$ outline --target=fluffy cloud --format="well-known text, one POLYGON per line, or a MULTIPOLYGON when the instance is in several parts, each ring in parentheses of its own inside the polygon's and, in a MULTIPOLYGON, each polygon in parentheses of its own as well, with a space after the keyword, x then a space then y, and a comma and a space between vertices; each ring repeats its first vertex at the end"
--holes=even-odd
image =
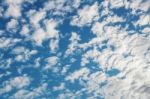
POLYGON ((70 40, 70 44, 68 45, 68 49, 66 51, 65 55, 68 56, 69 54, 73 54, 74 50, 78 47, 78 43, 80 39, 80 37, 76 32, 72 32, 71 36, 69 40, 70 40))
POLYGON ((30 19, 31 24, 36 27, 39 27, 39 22, 43 19, 45 18, 46 14, 46 12, 44 11, 38 11, 38 12, 35 10, 30 10, 28 15, 30 19))
MULTIPOLYGON (((26 12, 21 12, 23 8, 22 6, 23 0, 6 0, 5 3, 9 7, 0 11, 0 16, 7 20, 8 17, 10 17, 6 24, 6 29, 2 29, 0 41, 0 51, 3 55, 0 55, 0 62, 2 71, 12 71, 5 73, 0 73, 0 79, 12 75, 7 81, 2 81, 0 92, 1 96, 12 99, 45 98, 56 95, 56 98, 61 99, 72 98, 70 99, 81 98, 88 98, 95 99, 100 98, 113 99, 142 99, 140 98, 149 99, 150 85, 149 75, 150 69, 150 29, 149 30, 150 17, 147 13, 149 9, 149 0, 145 1, 141 0, 137 1, 133 0, 130 1, 126 0, 105 0, 100 3, 88 0, 84 5, 85 0, 73 0, 69 1, 65 0, 52 0, 43 2, 43 6, 38 9, 34 6, 26 12), (31 78, 25 75, 14 77, 12 69, 16 69, 13 63, 20 62, 21 67, 17 66, 18 73, 22 75, 22 71, 30 75, 31 74, 31 78), (120 12, 113 12, 114 9, 119 10, 121 7, 132 12, 123 12, 129 15, 126 17, 119 16, 120 12), (32 81, 35 75, 31 73, 38 73, 40 81, 33 86, 32 81), (64 52, 61 52, 61 49, 59 45, 61 40, 66 48, 62 48, 64 52), (22 67, 28 60, 31 66, 22 67), (133 21, 129 19, 130 18, 139 17, 133 21), (86 38, 88 34, 88 41, 82 43, 86 38), (14 92, 10 95, 4 95, 12 91, 14 92), (77 11, 77 14, 72 13, 72 11, 77 11), (13 35, 9 35, 8 32, 12 32, 13 35), (9 57, 10 53, 14 58, 9 57), (64 33, 63 29, 68 32, 64 33), (22 17, 23 13, 26 17, 22 17), (88 30, 88 32, 83 33, 83 32, 88 30), (72 26, 65 27, 65 26, 70 25, 72 26), (19 32, 17 35, 14 33, 19 32), (66 39, 63 43, 64 38, 66 39), (89 26, 85 28, 84 26, 89 26)), ((24 0, 30 5, 36 5, 37 1, 24 0)))
POLYGON ((0 40, 0 44, 1 42, 0 47, 1 48, 8 48, 16 44, 16 43, 21 41, 21 39, 14 38, 10 38, 2 37, 0 40))
POLYGON ((58 50, 59 36, 59 32, 56 28, 56 27, 58 23, 52 19, 48 20, 44 20, 44 22, 46 30, 45 30, 41 28, 36 29, 33 34, 32 37, 32 38, 35 42, 37 45, 41 46, 44 40, 50 39, 50 44, 49 45, 50 49, 52 52, 56 52, 57 48, 58 50))
POLYGON ((56 28, 58 24, 56 20, 51 19, 49 20, 45 20, 44 24, 45 22, 47 36, 50 38, 58 38, 59 36, 59 32, 56 28))
POLYGON ((42 29, 37 29, 34 33, 32 37, 34 41, 35 41, 37 45, 42 45, 42 43, 46 38, 46 34, 44 30, 42 29))
POLYGON ((71 22, 71 26, 72 25, 80 26, 80 27, 85 25, 89 25, 94 21, 98 20, 99 16, 98 9, 98 3, 96 2, 91 6, 86 6, 82 9, 78 10, 78 14, 77 12, 78 15, 74 16, 71 22))
POLYGON ((21 0, 12 0, 14 1, 10 0, 7 0, 5 1, 7 5, 8 3, 8 7, 5 13, 6 16, 11 17, 17 18, 21 16, 21 5, 23 1, 21 0))
POLYGON ((43 84, 36 88, 35 88, 31 91, 23 89, 22 89, 18 91, 12 96, 9 98, 14 99, 12 98, 18 99, 23 98, 21 99, 26 99, 30 98, 31 99, 38 98, 44 95, 44 93, 47 89, 47 85, 48 84, 44 83, 43 84))
POLYGON ((59 47, 58 44, 59 46, 59 40, 57 39, 52 39, 50 42, 49 46, 51 51, 55 53, 55 51, 56 53, 59 47))
POLYGON ((73 0, 69 1, 63 0, 59 1, 61 0, 51 0, 47 2, 45 2, 44 9, 44 10, 52 12, 51 14, 53 15, 60 16, 64 16, 69 12, 71 12, 75 9, 79 7, 81 1, 79 0, 73 0))
POLYGON ((109 0, 109 4, 110 3, 112 8, 118 8, 124 6, 124 2, 128 0, 118 0, 112 1, 114 0, 109 0))
POLYGON ((16 55, 15 60, 20 62, 24 62, 28 60, 29 60, 29 58, 33 55, 37 53, 37 51, 35 50, 31 50, 31 51, 28 49, 24 47, 20 47, 22 46, 18 47, 17 47, 12 50, 12 54, 15 54, 16 55))
MULTIPOLYGON (((150 81, 146 79, 144 79, 144 77, 148 77, 148 71, 150 70, 144 69, 149 67, 150 65, 148 62, 149 53, 148 49, 150 48, 149 39, 149 34, 145 37, 139 34, 129 35, 128 34, 129 31, 124 30, 126 29, 121 29, 118 27, 107 26, 107 22, 101 23, 103 22, 99 23, 98 22, 93 25, 92 30, 95 35, 98 36, 87 43, 83 44, 80 44, 80 47, 83 48, 87 47, 91 47, 94 48, 87 51, 87 52, 83 54, 81 62, 81 66, 87 66, 91 61, 95 63, 98 63, 99 68, 101 68, 103 72, 97 72, 104 76, 104 77, 99 77, 95 75, 91 81, 91 79, 87 80, 89 82, 87 83, 80 83, 85 86, 86 86, 86 90, 90 93, 96 94, 93 97, 93 98, 100 94, 104 97, 108 99, 113 97, 114 98, 118 99, 121 97, 126 98, 130 98, 128 99, 135 97, 135 99, 140 99, 140 97, 144 97, 146 99, 150 98, 149 97, 148 92, 149 91, 144 89, 145 84, 143 83, 148 83, 150 81), (113 68, 116 68, 121 71, 118 75, 111 77, 107 77, 107 71, 109 71, 113 68), (97 80, 97 79, 101 79, 101 83, 97 81, 98 85, 92 83, 95 83, 92 81, 97 80), (101 51, 98 50, 103 46, 103 45, 107 47, 101 51), (101 89, 100 85, 102 84, 102 86, 104 82, 104 85, 101 89), (104 43, 105 39, 108 43, 104 43), (114 49, 110 48, 114 45, 114 49), (115 92, 116 89, 120 91, 115 92), (142 90, 140 92, 136 91, 138 90, 142 90), (142 71, 146 71, 144 72, 142 74, 142 71), (106 79, 102 79, 100 78, 104 78, 106 79), (88 83, 88 88, 87 86, 88 83)), ((90 67, 92 67, 91 64, 90 67)), ((120 20, 116 21, 117 22, 120 20)), ((88 74, 91 75, 93 74, 88 74)), ((148 86, 147 84, 145 85, 148 86)))
POLYGON ((88 76, 89 72, 90 71, 86 68, 81 68, 81 69, 76 71, 65 78, 67 80, 71 81, 73 84, 73 82, 81 77, 82 77, 82 79, 86 80, 88 76))
POLYGON ((16 19, 11 19, 7 24, 7 30, 11 32, 16 33, 17 32, 18 22, 16 19))
MULTIPOLYGON (((149 0, 144 0, 146 1, 141 0, 137 1, 131 0, 130 7, 132 9, 135 11, 139 9, 140 10, 147 12, 150 6, 149 4, 150 2, 149 0)), ((134 14, 135 14, 135 13, 134 12, 134 14)))
POLYGON ((116 15, 113 16, 110 16, 106 18, 106 20, 109 24, 110 23, 123 22, 125 22, 125 18, 124 20, 123 18, 116 15))
POLYGON ((47 64, 44 68, 44 70, 51 69, 57 64, 58 64, 59 60, 57 56, 52 56, 47 58, 44 60, 48 63, 47 64))
POLYGON ((21 35, 28 36, 30 31, 29 28, 29 26, 28 25, 24 25, 23 24, 22 29, 20 33, 21 35))
POLYGON ((12 79, 10 79, 10 80, 5 82, 5 86, 4 87, 0 89, 0 91, 1 89, 0 94, 3 94, 12 90, 15 88, 17 89, 21 89, 29 85, 31 81, 30 77, 29 77, 25 75, 23 76, 19 76, 12 79))
POLYGON ((135 25, 144 26, 145 25, 149 25, 150 23, 150 15, 141 15, 139 20, 135 23, 135 25))

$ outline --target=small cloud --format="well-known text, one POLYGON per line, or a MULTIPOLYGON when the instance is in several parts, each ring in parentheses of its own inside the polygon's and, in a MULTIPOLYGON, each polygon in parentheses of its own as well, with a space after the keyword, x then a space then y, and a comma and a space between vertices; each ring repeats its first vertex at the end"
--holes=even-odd
POLYGON ((82 9, 79 9, 78 11, 78 15, 74 16, 73 17, 72 22, 71 20, 71 25, 73 25, 81 27, 85 25, 89 25, 93 22, 97 20, 98 20, 99 16, 98 10, 99 8, 98 7, 98 3, 96 2, 91 6, 86 6, 82 9))

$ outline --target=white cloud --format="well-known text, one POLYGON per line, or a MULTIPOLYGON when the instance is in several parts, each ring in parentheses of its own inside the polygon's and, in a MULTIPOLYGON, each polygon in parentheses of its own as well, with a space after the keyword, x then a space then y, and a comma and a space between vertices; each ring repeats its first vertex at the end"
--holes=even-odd
POLYGON ((136 14, 135 11, 139 9, 143 11, 147 12, 150 6, 149 4, 150 2, 149 0, 144 0, 146 1, 141 0, 135 1, 136 0, 131 0, 130 7, 133 11, 134 9, 134 12, 132 13, 136 14))
POLYGON ((56 28, 58 24, 57 21, 56 21, 52 19, 48 20, 45 20, 43 21, 45 25, 45 30, 40 27, 35 30, 32 36, 32 38, 35 42, 37 45, 41 46, 44 40, 50 39, 49 45, 51 52, 57 52, 58 47, 59 48, 58 44, 59 46, 59 32, 56 28))
POLYGON ((63 75, 65 75, 69 69, 70 65, 66 65, 64 66, 63 67, 61 73, 63 75))
MULTIPOLYGON (((135 31, 127 31, 126 28, 122 28, 119 26, 108 26, 106 25, 112 22, 125 22, 126 20, 122 18, 112 14, 113 16, 112 17, 107 16, 106 20, 102 22, 95 22, 95 23, 92 27, 92 32, 98 37, 93 38, 88 42, 87 43, 79 44, 78 42, 71 47, 77 46, 78 48, 82 48, 83 50, 87 48, 88 50, 83 54, 80 65, 85 67, 86 69, 86 65, 90 62, 98 63, 99 68, 103 69, 101 70, 103 71, 97 71, 96 73, 90 74, 90 70, 87 70, 87 71, 82 68, 78 70, 67 76, 66 77, 65 79, 74 82, 75 80, 79 80, 81 85, 85 86, 85 90, 86 90, 88 94, 95 94, 91 97, 95 97, 99 95, 103 95, 106 99, 112 99, 110 98, 119 99, 122 97, 124 99, 128 98, 129 99, 139 99, 143 97, 145 99, 149 99, 149 82, 150 82, 148 73, 150 64, 149 63, 150 52, 147 50, 150 48, 149 39, 149 28, 145 28, 141 30, 148 35, 144 36, 140 34, 139 34, 135 31), (114 76, 110 77, 109 78, 106 72, 107 71, 112 70, 110 69, 115 68, 120 71, 120 73, 114 76), (107 46, 106 50, 100 51, 99 52, 99 48, 103 45, 107 46), (101 43, 105 40, 109 41, 105 44, 101 43), (131 32, 135 32, 135 34, 131 35, 128 34, 131 32), (82 82, 82 80, 86 80, 88 82, 86 83, 82 82), (111 46, 114 46, 114 50, 111 49, 111 46), (100 86, 101 84, 103 85, 104 83, 104 86, 100 86), (88 49, 89 47, 93 49, 88 49)), ((142 15, 140 19, 141 20, 136 23, 140 26, 149 24, 149 16, 147 15, 142 15)), ((73 34, 75 35, 69 39, 75 42, 79 40, 77 39, 76 41, 77 35, 73 34)), ((121 4, 117 3, 119 4, 114 6, 119 7, 120 7, 124 6, 121 2, 121 4)), ((134 10, 141 6, 140 3, 139 4, 134 10)), ((63 96, 67 96, 65 93, 63 96)), ((125 5, 126 7, 130 5, 128 4, 129 5, 125 5)))
POLYGON ((48 84, 44 83, 39 86, 40 87, 35 88, 32 90, 31 91, 23 89, 17 91, 14 95, 10 96, 10 99, 15 99, 13 98, 18 99, 30 99, 28 98, 33 99, 38 98, 44 95, 47 89, 47 85, 48 84))
POLYGON ((24 25, 23 24, 22 29, 20 33, 20 34, 25 36, 29 35, 30 30, 29 29, 28 25, 24 25))
POLYGON ((32 38, 36 43, 36 44, 41 46, 43 41, 47 38, 46 34, 44 30, 40 28, 41 29, 37 29, 32 36, 32 38))
POLYGON ((19 76, 21 77, 16 77, 9 82, 12 87, 14 87, 19 88, 19 89, 29 85, 30 83, 30 78, 26 76, 19 76))
POLYGON ((50 11, 52 15, 64 16, 69 12, 70 12, 79 7, 80 3, 80 0, 73 0, 69 1, 63 0, 51 0, 47 2, 46 1, 43 9, 46 11, 50 11))
POLYGON ((53 52, 57 52, 58 48, 58 46, 59 40, 52 39, 50 42, 50 45, 49 46, 51 51, 53 52))
POLYGON ((78 42, 76 41, 80 40, 80 38, 78 34, 74 32, 72 32, 72 34, 69 40, 72 42, 78 42))
POLYGON ((134 24, 137 25, 142 26, 145 25, 149 25, 150 23, 150 15, 141 15, 139 20, 134 24))
POLYGON ((5 13, 6 16, 8 17, 12 17, 17 18, 21 16, 21 5, 23 1, 21 0, 12 0, 14 1, 10 0, 6 0, 5 2, 8 4, 8 8, 5 13))
POLYGON ((10 0, 6 0, 7 3, 10 4, 20 4, 24 1, 20 0, 12 0, 14 1, 10 0))
POLYGON ((142 31, 143 33, 149 35, 150 31, 149 27, 145 27, 142 31))
POLYGON ((0 48, 8 48, 16 44, 16 43, 21 41, 21 39, 13 38, 7 38, 4 37, 0 38, 0 48))
POLYGON ((78 11, 78 15, 74 16, 73 17, 72 22, 71 20, 71 25, 75 25, 80 27, 85 25, 89 25, 94 21, 98 20, 99 16, 98 9, 98 3, 96 2, 91 6, 85 6, 83 9, 79 9, 78 11))
POLYGON ((78 8, 81 2, 81 0, 73 0, 73 5, 72 5, 74 8, 78 8))
POLYGON ((22 46, 18 47, 17 47, 13 49, 11 53, 15 54, 16 55, 15 60, 17 61, 24 62, 29 59, 32 55, 36 54, 38 52, 35 50, 31 50, 31 51, 28 49, 22 46))
POLYGON ((106 19, 107 22, 110 23, 123 22, 125 22, 125 18, 124 20, 123 18, 116 15, 112 15, 114 16, 108 16, 106 19))
MULTIPOLYGON (((103 71, 107 71, 113 69, 111 68, 115 68, 122 72, 119 73, 119 74, 112 77, 107 77, 105 72, 97 72, 97 74, 99 74, 103 75, 103 77, 99 77, 95 75, 94 74, 93 79, 90 79, 90 75, 92 75, 93 74, 89 74, 88 78, 89 78, 87 83, 81 83, 86 89, 89 93, 90 94, 95 94, 92 96, 93 98, 100 94, 104 96, 104 97, 108 99, 113 98, 118 99, 121 97, 125 98, 134 99, 133 97, 135 97, 135 99, 139 99, 142 97, 146 98, 144 99, 149 99, 148 90, 145 89, 149 86, 146 84, 150 81, 148 79, 147 81, 148 73, 149 69, 147 68, 150 66, 148 58, 149 58, 149 53, 148 48, 150 48, 149 39, 149 35, 145 36, 139 35, 141 34, 128 35, 129 32, 132 32, 130 31, 126 31, 125 29, 121 29, 118 27, 114 27, 103 25, 102 24, 104 23, 95 23, 93 27, 92 28, 93 33, 95 33, 97 37, 92 39, 87 43, 80 44, 80 46, 78 47, 84 48, 88 48, 90 47, 94 49, 90 49, 83 54, 81 62, 81 66, 85 66, 90 62, 98 63, 99 68, 103 69, 101 70, 103 71), (104 51, 99 51, 98 49, 104 40, 108 40, 109 41, 105 44, 107 47, 104 51), (106 81, 107 81, 106 85, 104 85, 101 89, 100 84, 106 81), (113 50, 109 49, 111 44, 112 45, 116 48, 113 50), (124 55, 128 55, 125 58, 124 55), (136 91, 140 89, 140 92, 136 91)), ((83 78, 79 78, 77 79, 81 79, 83 78)), ((149 30, 144 30, 147 31, 149 30)))
POLYGON ((58 65, 59 59, 57 56, 52 56, 47 58, 44 60, 48 63, 47 64, 44 68, 44 70, 50 69, 56 65, 57 63, 58 65))
POLYGON ((48 11, 51 10, 49 11, 54 10, 52 14, 57 15, 64 15, 66 11, 71 10, 67 8, 71 8, 68 6, 63 5, 66 3, 65 0, 60 0, 62 1, 58 0, 51 0, 53 1, 49 1, 45 3, 45 8, 44 9, 48 11), (62 8, 63 8, 63 9, 62 10, 62 8))
POLYGON ((104 23, 96 22, 92 27, 92 29, 90 30, 94 31, 92 32, 98 36, 101 36, 101 38, 104 34, 104 27, 105 23, 103 22, 104 23))
POLYGON ((30 10, 28 14, 28 15, 30 19, 31 24, 36 27, 39 27, 39 22, 43 19, 45 18, 46 14, 46 12, 41 10, 42 11, 30 10))
POLYGON ((45 20, 44 23, 45 23, 47 36, 50 38, 58 38, 59 36, 59 32, 56 28, 58 24, 56 20, 51 19, 49 20, 45 20))
POLYGON ((112 1, 114 0, 109 0, 109 4, 110 3, 112 8, 117 8, 125 6, 124 5, 124 1, 127 1, 125 0, 118 0, 112 1))
POLYGON ((18 25, 18 21, 16 19, 12 19, 7 23, 7 27, 6 27, 8 31, 13 32, 13 33, 17 32, 18 28, 17 29, 18 25))
POLYGON ((20 9, 21 11, 20 7, 19 7, 15 5, 10 5, 9 8, 8 8, 6 13, 4 14, 7 16, 11 16, 16 18, 21 16, 21 12, 20 9), (12 12, 13 12, 13 13, 12 14, 12 12))
POLYGON ((35 62, 34 60, 35 64, 34 67, 37 68, 41 65, 40 64, 41 58, 39 56, 36 60, 35 58, 35 62))
POLYGON ((73 82, 81 77, 85 80, 88 78, 88 75, 90 72, 88 68, 82 68, 78 70, 77 70, 65 78, 67 80, 71 81, 73 84, 73 82))
POLYGON ((0 94, 3 94, 8 92, 14 89, 14 88, 19 89, 21 89, 29 85, 31 81, 31 78, 25 75, 23 76, 21 76, 15 77, 5 82, 3 83, 5 83, 3 87, 3 88, 0 89, 0 94))
POLYGON ((66 84, 62 83, 58 86, 54 86, 53 89, 54 91, 63 90, 65 87, 65 85, 66 84))
POLYGON ((25 53, 23 52, 27 49, 25 47, 21 46, 19 47, 17 47, 14 49, 12 51, 13 54, 18 54, 25 53))
POLYGON ((76 32, 72 32, 70 39, 69 38, 70 44, 69 43, 68 48, 65 53, 66 56, 70 54, 74 54, 73 53, 78 46, 79 43, 78 42, 80 41, 80 37, 76 32))
MULTIPOLYGON (((133 31, 125 30, 129 27, 122 28, 121 26, 108 26, 109 23, 123 22, 127 21, 121 17, 114 15, 108 7, 110 3, 111 4, 110 8, 117 8, 125 6, 126 9, 133 8, 131 14, 140 15, 140 19, 133 24, 140 27, 145 25, 149 25, 150 21, 149 15, 142 13, 148 11, 149 7, 149 0, 141 2, 143 0, 136 1, 132 0, 131 4, 126 0, 115 0, 117 1, 110 0, 106 0, 102 2, 104 9, 100 14, 98 11, 101 5, 96 2, 92 6, 87 5, 77 11, 77 15, 73 16, 71 23, 71 25, 79 26, 80 27, 86 25, 91 25, 91 31, 96 37, 91 38, 88 42, 84 43, 80 43, 81 39, 79 34, 73 31, 69 40, 70 42, 63 58, 65 58, 73 54, 80 49, 83 53, 81 55, 81 68, 72 72, 68 75, 64 75, 70 71, 68 71, 71 66, 77 59, 73 57, 70 58, 70 64, 62 64, 65 66, 60 69, 59 66, 62 65, 58 53, 52 53, 58 55, 50 56, 45 59, 46 64, 43 71, 51 69, 56 73, 60 72, 60 75, 66 76, 64 80, 74 83, 77 79, 82 87, 79 91, 75 92, 71 92, 62 81, 59 86, 52 87, 56 91, 63 90, 65 91, 58 96, 63 99, 67 97, 74 99, 80 97, 85 93, 89 95, 89 98, 93 99, 98 96, 103 95, 107 99, 121 99, 119 98, 128 99, 150 99, 149 91, 150 92, 149 86, 150 80, 149 81, 150 63, 150 54, 149 47, 150 49, 149 39, 150 37, 149 32, 150 32, 148 27, 140 30, 147 35, 138 34, 136 30, 131 30, 133 31), (97 68, 101 69, 103 71, 96 71, 91 73, 90 70, 85 66, 89 65, 92 69, 92 63, 96 63, 97 68), (110 77, 108 76, 107 71, 109 71, 114 68, 120 71, 118 74, 110 77), (99 14, 103 16, 107 15, 102 22, 97 22, 100 17, 99 14), (132 31, 135 34, 129 35, 132 31), (101 48, 105 45, 105 49, 101 48), (143 12, 139 11, 140 8, 143 12), (107 43, 103 42, 107 41, 107 43), (90 65, 87 63, 91 63, 90 65), (114 48, 113 50, 112 45, 114 48)), ((44 40, 50 39, 49 45, 50 49, 50 52, 57 52, 60 36, 61 31, 57 30, 57 28, 60 22, 59 20, 49 19, 45 19, 48 10, 55 15, 64 15, 74 9, 79 7, 81 0, 71 1, 76 3, 72 5, 69 5, 69 1, 59 0, 52 0, 45 3, 45 7, 39 11, 34 10, 30 10, 29 15, 31 26, 33 33, 31 36, 31 41, 34 41, 37 45, 41 46, 44 40), (42 22, 45 27, 40 27, 40 22, 42 22)), ((31 84, 31 78, 26 76, 19 76, 11 79, 5 82, 0 90, 0 94, 7 93, 15 88, 18 91, 10 97, 13 99, 21 99, 19 98, 27 99, 29 98, 34 99, 41 96, 44 96, 44 93, 49 94, 47 88, 48 84, 45 83, 36 88, 30 89, 31 91, 24 89, 31 84)), ((18 23, 16 19, 21 16, 21 10, 20 6, 23 1, 21 0, 7 0, 9 7, 6 11, 5 15, 14 17, 7 25, 7 30, 15 32, 17 29, 18 23)), ((16 56, 14 59, 20 62, 24 62, 25 60, 29 60, 31 56, 38 52, 35 50, 30 50, 27 48, 22 46, 20 47, 15 47, 11 52, 16 56)), ((19 39, 2 37, 0 40, 0 48, 7 48, 16 44, 16 43, 22 41, 19 39)), ((29 24, 25 24, 22 28, 20 34, 30 37, 30 33, 29 24)), ((12 59, 2 60, 1 65, 5 60, 5 68, 12 63, 12 59)), ((36 67, 40 66, 41 59, 39 56, 34 62, 36 67)), ((1 78, 4 75, 0 75, 1 78)))

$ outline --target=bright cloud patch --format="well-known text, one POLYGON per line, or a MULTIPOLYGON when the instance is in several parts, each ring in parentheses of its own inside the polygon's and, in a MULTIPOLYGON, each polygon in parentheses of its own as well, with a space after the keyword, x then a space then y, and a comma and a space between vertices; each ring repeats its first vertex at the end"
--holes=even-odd
POLYGON ((5 0, 0 2, 0 76, 0 98, 3 99, 150 99, 150 56, 150 0, 95 0, 45 0, 5 0))
POLYGON ((91 22, 98 20, 99 16, 98 10, 98 6, 97 2, 91 6, 86 6, 82 9, 79 9, 78 14, 77 16, 74 16, 72 21, 71 24, 74 25, 80 26, 87 25, 91 24, 91 22))

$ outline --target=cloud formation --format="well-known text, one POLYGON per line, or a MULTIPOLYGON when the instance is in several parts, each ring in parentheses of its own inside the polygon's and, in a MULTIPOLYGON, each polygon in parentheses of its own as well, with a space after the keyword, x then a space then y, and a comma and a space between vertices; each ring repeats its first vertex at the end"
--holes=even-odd
POLYGON ((150 85, 149 75, 150 69, 150 17, 149 13, 150 9, 149 0, 141 0, 137 1, 133 0, 106 0, 102 1, 80 0, 73 0, 69 1, 65 0, 48 0, 44 1, 34 0, 33 1, 27 0, 8 0, 0 2, 0 54, 0 97, 4 98, 13 99, 64 99, 109 99, 149 99, 150 85))

